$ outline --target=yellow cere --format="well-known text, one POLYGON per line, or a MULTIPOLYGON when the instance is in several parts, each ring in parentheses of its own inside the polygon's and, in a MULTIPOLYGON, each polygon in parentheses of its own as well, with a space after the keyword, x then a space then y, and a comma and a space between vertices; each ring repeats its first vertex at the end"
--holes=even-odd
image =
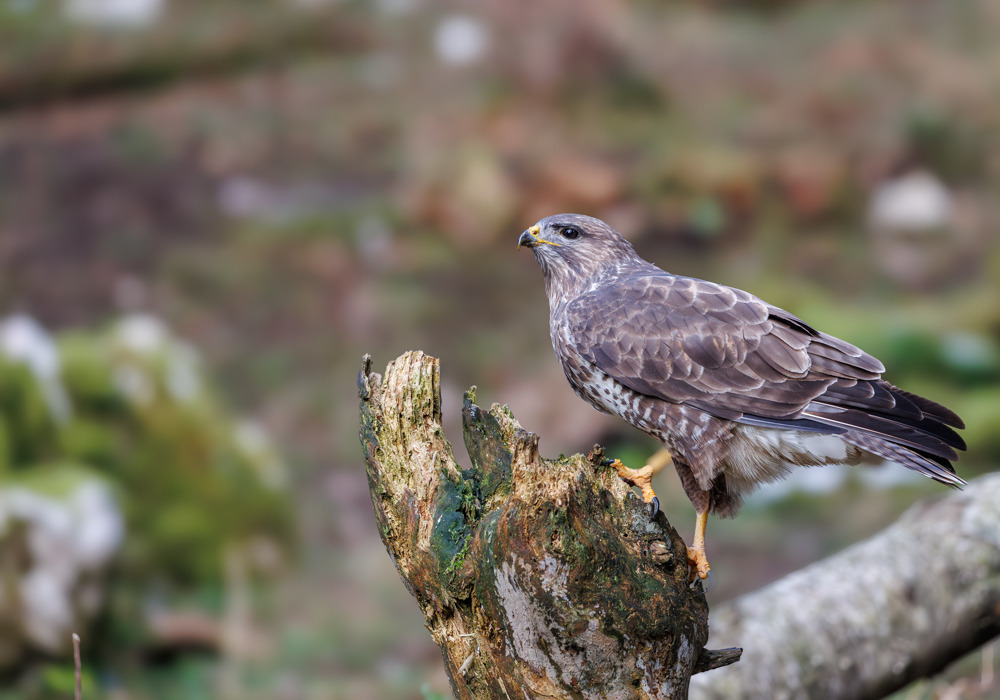
MULTIPOLYGON (((562 244, 551 242, 540 237, 541 230, 539 224, 534 224, 525 231, 532 235, 537 243, 543 243, 559 247, 562 244)), ((520 241, 517 246, 519 251, 521 247, 520 241)))
POLYGON ((552 245, 557 247, 561 247, 561 244, 546 240, 540 237, 541 230, 538 224, 531 226, 528 230, 532 235, 536 237, 537 242, 552 245))

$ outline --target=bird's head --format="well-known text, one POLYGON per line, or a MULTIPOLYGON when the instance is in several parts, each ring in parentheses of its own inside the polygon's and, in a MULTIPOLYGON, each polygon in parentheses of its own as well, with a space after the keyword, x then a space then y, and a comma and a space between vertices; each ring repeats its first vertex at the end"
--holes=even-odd
POLYGON ((601 220, 578 214, 559 214, 544 218, 523 232, 518 239, 518 248, 527 247, 532 249, 545 277, 547 290, 556 284, 564 293, 572 296, 582 291, 605 274, 619 272, 625 266, 643 263, 629 243, 613 228, 601 220))

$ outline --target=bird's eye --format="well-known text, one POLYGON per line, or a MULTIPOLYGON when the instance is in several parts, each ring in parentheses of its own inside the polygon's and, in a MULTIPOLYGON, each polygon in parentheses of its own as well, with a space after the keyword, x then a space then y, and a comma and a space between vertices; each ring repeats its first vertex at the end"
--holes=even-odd
POLYGON ((566 227, 561 230, 561 235, 565 238, 571 240, 578 238, 580 235, 580 230, 574 227, 566 227))

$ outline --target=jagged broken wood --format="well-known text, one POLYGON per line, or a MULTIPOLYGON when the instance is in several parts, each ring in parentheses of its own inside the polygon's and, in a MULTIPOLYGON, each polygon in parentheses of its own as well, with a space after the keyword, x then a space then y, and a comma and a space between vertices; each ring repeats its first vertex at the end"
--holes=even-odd
POLYGON ((740 650, 706 651, 708 609, 700 585, 689 585, 684 543, 662 514, 651 520, 649 511, 611 469, 599 467, 602 451, 550 461, 538 456, 538 437, 522 429, 507 408, 494 405, 488 413, 477 407, 473 390, 466 395, 463 412, 465 440, 472 464, 467 470, 457 464, 442 431, 438 360, 412 351, 389 364, 383 377, 371 372, 371 358, 366 355, 359 379, 361 434, 371 494, 381 537, 409 591, 416 598, 434 640, 441 648, 457 699, 584 698, 686 698, 691 674, 736 662, 740 650))
POLYGON ((974 480, 964 491, 913 506, 899 521, 874 537, 734 601, 716 607, 712 614, 713 643, 739 642, 748 648, 742 663, 701 676, 692 683, 691 695, 698 700, 805 700, 812 697, 830 700, 877 700, 916 680, 937 674, 959 658, 1000 634, 1000 473, 974 480))

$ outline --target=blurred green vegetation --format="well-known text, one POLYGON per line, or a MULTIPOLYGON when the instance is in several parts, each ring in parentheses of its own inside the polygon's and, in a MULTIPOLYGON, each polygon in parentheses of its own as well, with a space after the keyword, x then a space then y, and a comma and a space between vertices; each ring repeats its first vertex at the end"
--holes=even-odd
POLYGON ((137 584, 167 583, 181 587, 221 581, 224 548, 257 536, 272 537, 281 547, 290 545, 293 531, 283 463, 258 425, 235 421, 207 382, 193 348, 172 338, 157 319, 133 317, 102 331, 74 331, 63 334, 58 340, 62 379, 71 409, 66 420, 60 420, 46 403, 41 384, 25 362, 0 357, 0 424, 4 438, 0 459, 3 475, 46 492, 60 491, 60 485, 45 476, 62 464, 83 464, 113 484, 126 514, 128 537, 121 563, 124 575, 137 584), (150 337, 138 340, 151 345, 130 347, 122 334, 130 329, 150 337))
POLYGON ((284 547, 291 543, 292 521, 287 497, 285 467, 259 426, 234 420, 204 377, 194 349, 174 339, 153 319, 132 318, 103 333, 68 332, 59 341, 63 380, 74 409, 73 418, 59 429, 51 442, 59 457, 91 465, 112 478, 122 495, 129 532, 122 563, 129 573, 146 581, 164 579, 180 585, 221 581, 224 548, 260 535, 271 537, 284 547), (152 347, 130 347, 122 337, 130 324, 148 326, 152 347))
MULTIPOLYGON (((187 604, 217 615, 224 606, 205 600, 206 593, 226 586, 225 557, 238 548, 266 548, 271 560, 255 569, 273 575, 293 551, 295 531, 284 463, 259 425, 234 419, 208 380, 193 347, 177 339, 156 317, 135 315, 98 330, 72 330, 57 339, 59 366, 57 374, 42 374, 22 352, 0 358, 0 488, 16 487, 59 499, 69 494, 83 480, 97 478, 111 487, 124 514, 125 537, 102 596, 110 602, 99 627, 77 627, 88 642, 88 651, 114 664, 163 641, 148 625, 150 608, 187 604)), ((47 697, 63 681, 64 666, 51 665, 38 675, 21 678, 20 687, 32 697, 47 697)))

